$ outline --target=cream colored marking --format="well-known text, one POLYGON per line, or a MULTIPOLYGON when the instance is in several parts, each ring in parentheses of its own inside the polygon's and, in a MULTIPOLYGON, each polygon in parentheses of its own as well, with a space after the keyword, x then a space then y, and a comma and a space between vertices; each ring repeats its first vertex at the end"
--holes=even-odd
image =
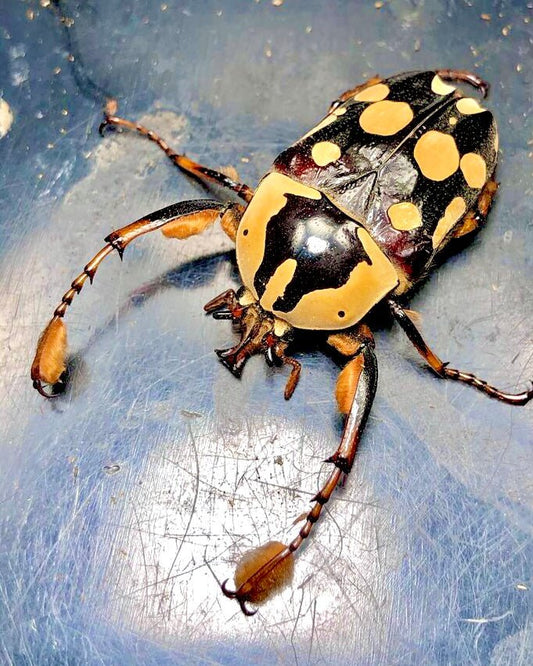
POLYGON ((382 136, 390 136, 395 134, 401 130, 409 124, 413 118, 413 112, 409 105, 405 102, 399 102, 385 100, 374 103, 365 108, 360 117, 359 122, 362 128, 365 132, 382 136))
POLYGON ((485 184, 487 177, 487 172, 485 160, 479 154, 473 153, 467 153, 460 159, 460 167, 467 183, 472 188, 480 188, 485 184))
POLYGON ((0 97, 0 139, 4 137, 9 131, 13 122, 13 114, 9 105, 4 99, 0 97))
POLYGON ((297 267, 297 261, 293 258, 286 260, 276 268, 274 273, 268 282, 265 290, 260 300, 260 304, 266 311, 272 311, 272 306, 277 299, 283 295, 287 286, 293 277, 297 267))
POLYGON ((337 380, 335 393, 339 411, 343 414, 347 414, 350 412, 355 394, 357 389, 361 373, 364 366, 364 359, 361 354, 347 363, 339 375, 337 380))
POLYGON ((398 273, 399 283, 397 287, 394 291, 394 295, 401 295, 406 293, 413 286, 411 280, 407 277, 405 273, 398 268, 398 273))
POLYGON ((317 165, 322 167, 332 163, 339 159, 341 155, 341 150, 338 145, 330 141, 322 141, 315 144, 312 149, 311 154, 314 161, 317 165))
POLYGON ((199 234, 213 224, 220 215, 219 211, 207 210, 194 213, 169 222, 160 229, 163 235, 169 238, 185 239, 193 235, 199 234))
POLYGON ((414 156, 424 176, 435 181, 443 181, 458 170, 460 158, 454 138, 450 135, 439 132, 434 130, 430 130, 421 137, 417 142, 414 149, 414 156))
POLYGON ((274 321, 274 328, 273 328, 275 336, 281 337, 290 329, 290 325, 285 321, 276 317, 274 321))
POLYGON ((301 137, 300 141, 303 140, 316 133, 316 132, 334 122, 340 116, 345 115, 347 108, 342 106, 337 108, 320 121, 320 122, 307 133, 301 137))
POLYGON ((414 229, 422 225, 422 220, 420 212, 416 205, 410 202, 402 202, 391 205, 387 212, 392 226, 396 229, 402 231, 406 231, 414 229))
POLYGON ((386 84, 382 83, 377 84, 373 85, 366 88, 354 96, 354 101, 369 102, 374 102, 383 100, 389 95, 390 89, 386 84))
POLYGON ((499 134, 496 130, 494 138, 494 148, 496 153, 498 153, 499 147, 499 134))
POLYGON ((466 208, 466 203, 462 197, 455 197, 447 207, 444 215, 439 221, 432 238, 433 249, 436 249, 440 244, 443 239, 465 212, 466 208))
POLYGON ((267 224, 271 218, 279 212, 285 205, 287 200, 285 194, 293 194, 304 197, 317 200, 321 198, 321 193, 310 187, 303 185, 280 173, 274 172, 267 175, 259 185, 240 222, 236 241, 237 261, 243 283, 252 293, 255 299, 259 300, 254 285, 254 277, 264 257, 267 224))
POLYGON ((246 306, 251 304, 252 303, 256 302, 256 300, 253 295, 251 291, 249 289, 245 288, 243 293, 242 294, 238 299, 239 304, 243 306, 246 306))
POLYGON ((472 98, 461 98, 456 104, 457 109, 464 115, 470 115, 480 113, 487 110, 480 106, 479 102, 472 98))
POLYGON ((458 121, 456 117, 455 116, 451 116, 449 119, 449 123, 451 126, 455 126, 456 125, 458 121))
POLYGON ((440 95, 447 95, 451 93, 456 89, 455 86, 445 83, 437 73, 433 79, 431 84, 431 88, 434 93, 440 95))
POLYGON ((327 288, 304 294, 294 309, 287 313, 273 311, 275 315, 279 316, 298 328, 316 330, 344 329, 356 324, 375 305, 398 284, 398 276, 396 270, 365 229, 361 227, 357 229, 358 237, 373 264, 371 266, 364 262, 358 264, 352 271, 347 282, 339 288, 327 288), (338 311, 344 311, 345 317, 339 317, 338 311))

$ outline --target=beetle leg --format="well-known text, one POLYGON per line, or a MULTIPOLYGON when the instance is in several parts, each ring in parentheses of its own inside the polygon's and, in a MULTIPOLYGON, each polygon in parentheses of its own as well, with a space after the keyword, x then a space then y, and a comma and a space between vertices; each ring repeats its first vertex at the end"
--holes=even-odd
POLYGON ((178 153, 169 147, 165 140, 152 130, 147 128, 140 124, 119 117, 110 112, 115 110, 116 107, 106 109, 104 120, 101 124, 99 130, 102 135, 107 127, 112 126, 122 127, 139 133, 155 143, 161 148, 174 164, 188 174, 201 181, 204 185, 213 183, 235 193, 248 203, 253 196, 254 192, 248 185, 237 182, 224 173, 199 164, 186 156, 178 153))
POLYGON ((382 78, 377 75, 365 81, 366 82, 344 92, 335 100, 331 104, 328 113, 330 113, 335 110, 338 106, 347 100, 356 95, 363 90, 369 87, 377 84, 381 82, 382 78))
POLYGON ((160 228, 164 236, 182 239, 200 233, 219 219, 224 230, 234 240, 238 222, 244 210, 243 206, 234 204, 228 205, 205 199, 203 200, 187 201, 171 205, 112 232, 105 238, 106 244, 86 265, 81 274, 74 279, 69 289, 63 296, 61 302, 54 311, 53 318, 40 336, 31 369, 31 377, 35 388, 46 397, 54 397, 64 388, 66 374, 66 330, 62 320, 68 307, 72 303, 74 296, 80 293, 87 279, 92 283, 98 268, 104 259, 115 250, 122 257, 125 247, 132 241, 140 236, 160 228), (44 385, 51 386, 50 392, 45 390, 44 385))
POLYGON ((301 372, 301 364, 295 359, 285 355, 285 351, 289 344, 284 341, 278 341, 272 349, 273 356, 278 359, 280 363, 291 367, 291 371, 285 387, 284 394, 285 400, 289 400, 292 396, 298 384, 301 372))
MULTIPOLYGON (((222 586, 222 591, 226 596, 237 600, 246 616, 254 613, 247 607, 248 603, 259 604, 265 601, 285 583, 288 576, 287 569, 291 574, 293 555, 308 537, 321 515, 323 507, 329 500, 340 481, 351 470, 360 438, 369 414, 377 386, 377 365, 372 334, 366 326, 362 326, 343 347, 346 352, 351 346, 351 351, 345 354, 337 345, 335 340, 328 339, 328 343, 343 354, 351 358, 340 374, 337 384, 337 396, 340 392, 345 394, 343 402, 339 402, 339 408, 346 416, 345 426, 339 447, 327 461, 333 463, 334 467, 322 487, 312 500, 314 504, 305 519, 305 523, 295 538, 287 546, 277 542, 271 542, 255 550, 245 554, 238 566, 235 574, 236 590, 229 590, 225 581, 222 586)), ((329 338, 341 338, 340 334, 329 338)))
POLYGON ((486 98, 490 88, 490 84, 479 77, 478 75, 466 70, 442 69, 435 72, 443 79, 449 81, 459 81, 467 83, 479 90, 484 98, 486 98))
POLYGON ((494 197, 498 188, 498 184, 494 179, 490 179, 483 187, 474 206, 464 217, 460 224, 453 232, 453 237, 458 238, 466 235, 476 230, 485 223, 489 211, 494 197))
POLYGON ((448 367, 448 363, 442 361, 428 346, 407 312, 395 301, 390 299, 388 304, 394 317, 403 329, 414 346, 436 374, 440 377, 460 381, 468 384, 494 398, 511 405, 524 405, 533 398, 533 386, 529 389, 517 394, 506 393, 490 385, 473 374, 448 367))

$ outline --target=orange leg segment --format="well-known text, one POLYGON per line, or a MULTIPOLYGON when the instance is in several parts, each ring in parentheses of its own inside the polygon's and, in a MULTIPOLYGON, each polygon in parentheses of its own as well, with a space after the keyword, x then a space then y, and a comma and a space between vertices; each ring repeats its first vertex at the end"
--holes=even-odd
POLYGON ((76 295, 80 293, 87 279, 92 283, 98 268, 104 259, 115 250, 122 256, 126 246, 140 236, 159 229, 168 237, 183 239, 201 232, 218 220, 230 238, 234 239, 240 218, 245 207, 234 204, 228 205, 209 200, 196 200, 177 203, 155 212, 113 232, 106 237, 106 245, 87 263, 82 272, 73 281, 55 310, 51 321, 40 336, 31 369, 31 377, 35 388, 45 397, 54 397, 62 391, 65 384, 67 339, 65 326, 62 320, 66 311, 76 295), (45 386, 51 387, 49 391, 45 390, 45 386))
MULTIPOLYGON (((321 515, 323 507, 329 500, 342 478, 350 472, 355 458, 358 444, 372 405, 377 385, 377 366, 372 335, 366 327, 362 326, 355 337, 352 351, 348 354, 352 357, 339 377, 339 384, 346 384, 346 369, 351 377, 350 388, 350 397, 343 434, 338 448, 326 462, 332 463, 334 467, 322 487, 312 500, 314 504, 305 519, 305 523, 295 538, 286 546, 278 542, 270 542, 253 551, 246 553, 237 567, 235 576, 236 590, 229 590, 225 581, 222 586, 223 593, 229 598, 236 599, 245 615, 252 615, 257 611, 249 609, 248 604, 259 604, 266 600, 284 584, 292 571, 294 554, 308 537, 321 515)), ((349 355, 341 350, 342 355, 349 355)), ((338 347, 333 345, 339 351, 338 347)))

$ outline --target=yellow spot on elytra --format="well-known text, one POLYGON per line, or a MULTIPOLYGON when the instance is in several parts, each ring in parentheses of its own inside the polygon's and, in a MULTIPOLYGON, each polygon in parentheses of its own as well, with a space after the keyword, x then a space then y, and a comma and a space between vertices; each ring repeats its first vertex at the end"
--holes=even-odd
POLYGON ((457 123, 458 122, 456 117, 455 116, 451 116, 449 119, 449 123, 451 126, 455 126, 457 123))
POLYGON ((432 238, 433 248, 437 248, 443 239, 465 212, 466 208, 466 203, 462 197, 455 197, 447 207, 444 215, 439 221, 432 238))
POLYGON ((473 153, 467 153, 460 159, 460 168, 469 187, 474 188, 480 188, 485 184, 487 176, 486 162, 479 154, 473 153))
POLYGON ((335 109, 330 113, 323 119, 314 127, 299 140, 302 140, 314 134, 321 129, 322 129, 337 120, 338 117, 344 115, 347 109, 341 106, 335 109))
POLYGON ((286 194, 293 194, 311 199, 319 200, 321 196, 320 192, 310 187, 303 185, 280 173, 274 172, 267 175, 259 185, 251 202, 247 207, 239 225, 236 242, 237 261, 243 283, 252 293, 256 301, 258 297, 254 285, 254 277, 264 257, 267 225, 271 218, 279 212, 287 203, 286 194))
POLYGON ((442 95, 447 95, 451 93, 455 90, 455 86, 445 83, 437 73, 433 79, 431 85, 431 89, 435 94, 442 95))
POLYGON ((402 202, 391 205, 387 212, 392 225, 396 229, 402 231, 412 230, 422 225, 422 220, 420 212, 416 205, 410 202, 402 202))
POLYGON ((360 117, 359 122, 363 130, 368 133, 383 136, 390 136, 395 134, 407 126, 413 118, 413 112, 410 106, 405 102, 400 102, 384 100, 376 102, 365 108, 360 117))
POLYGON ((311 154, 314 161, 318 166, 325 166, 339 159, 341 155, 341 150, 338 145, 330 141, 322 141, 315 144, 312 149, 311 154))
POLYGON ((320 289, 304 294, 294 309, 287 313, 273 311, 274 314, 282 318, 297 328, 313 330, 331 330, 348 328, 361 320, 364 315, 398 285, 398 276, 394 267, 365 229, 358 226, 357 234, 372 265, 362 262, 354 267, 345 284, 337 288, 320 289), (345 313, 343 317, 338 316, 341 311, 345 313))
POLYGON ((273 305, 278 298, 283 296, 287 286, 293 277, 297 267, 297 262, 293 257, 286 260, 277 267, 274 273, 268 282, 260 301, 261 306, 268 311, 272 311, 273 305))
POLYGON ((373 85, 366 88, 353 97, 354 101, 369 102, 374 102, 384 100, 388 95, 390 91, 389 87, 383 83, 380 83, 373 85))
POLYGON ((486 110, 480 105, 478 101, 472 98, 463 98, 458 100, 456 104, 457 109, 464 115, 470 115, 480 113, 486 110))
POLYGON ((414 156, 423 175, 430 180, 439 181, 444 180, 456 172, 459 165, 460 158, 454 138, 450 135, 432 130, 423 135, 418 141, 414 149, 414 156))

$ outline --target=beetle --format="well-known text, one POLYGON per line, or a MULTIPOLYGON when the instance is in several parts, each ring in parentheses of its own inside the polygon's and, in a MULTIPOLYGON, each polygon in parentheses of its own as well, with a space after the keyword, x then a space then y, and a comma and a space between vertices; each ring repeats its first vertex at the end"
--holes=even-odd
POLYGON ((230 319, 241 332, 241 340, 229 349, 215 350, 221 362, 238 378, 249 356, 263 354, 269 366, 288 366, 290 371, 283 396, 289 400, 297 385, 302 365, 288 354, 296 330, 321 332, 328 346, 344 361, 336 386, 337 405, 346 420, 340 444, 327 461, 334 465, 296 537, 288 544, 272 541, 244 555, 234 574, 235 590, 222 585, 223 594, 238 601, 244 614, 254 614, 248 604, 261 604, 291 578, 294 554, 311 532, 338 483, 352 470, 357 447, 377 389, 377 362, 368 318, 377 306, 385 305, 434 373, 439 377, 463 382, 509 405, 524 405, 533 398, 533 386, 518 394, 505 393, 471 373, 449 367, 424 341, 412 312, 402 305, 455 240, 469 236, 483 226, 498 186, 494 178, 498 152, 498 134, 494 117, 476 98, 466 96, 456 84, 467 83, 478 92, 477 98, 486 97, 490 86, 475 74, 462 70, 439 69, 399 74, 385 79, 376 76, 341 95, 331 106, 323 120, 277 157, 256 190, 171 149, 161 136, 139 124, 117 116, 116 102, 108 100, 100 133, 111 127, 137 131, 159 146, 182 171, 208 185, 216 184, 236 201, 190 200, 168 206, 108 234, 103 247, 88 263, 65 294, 39 340, 30 373, 35 388, 45 397, 55 397, 65 388, 67 339, 63 316, 88 279, 91 283, 102 260, 116 250, 121 258, 128 243, 145 234, 159 229, 168 238, 184 239, 200 233, 218 221, 236 245, 237 263, 243 285, 238 291, 227 290, 203 306, 216 319, 230 319))

